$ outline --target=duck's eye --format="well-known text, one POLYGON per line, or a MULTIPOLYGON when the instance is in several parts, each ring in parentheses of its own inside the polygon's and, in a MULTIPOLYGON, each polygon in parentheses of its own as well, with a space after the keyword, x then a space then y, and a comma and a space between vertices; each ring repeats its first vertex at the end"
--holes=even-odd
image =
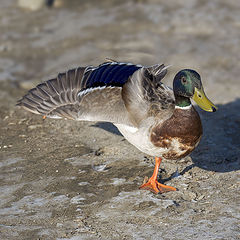
POLYGON ((186 79, 183 75, 181 78, 181 82, 184 84, 188 81, 186 79))

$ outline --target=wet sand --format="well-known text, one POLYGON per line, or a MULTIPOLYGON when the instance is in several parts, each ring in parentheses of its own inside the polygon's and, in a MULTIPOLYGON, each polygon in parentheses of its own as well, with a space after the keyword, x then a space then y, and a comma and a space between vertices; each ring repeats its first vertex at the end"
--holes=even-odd
POLYGON ((35 11, 20 8, 15 1, 2 0, 0 4, 0 163, 0 239, 147 239, 226 239, 231 240, 240 239, 239 216, 240 120, 239 76, 240 70, 240 5, 238 1, 155 1, 66 1, 61 7, 45 8, 35 11), (59 72, 81 65, 99 65, 106 57, 122 61, 128 61, 138 64, 147 65, 162 63, 173 65, 164 81, 171 86, 174 74, 179 70, 185 68, 194 68, 201 74, 207 96, 219 107, 217 113, 208 113, 198 109, 204 126, 204 135, 197 149, 189 156, 179 161, 163 161, 160 173, 163 182, 178 188, 177 192, 155 195, 147 191, 139 190, 145 176, 151 176, 154 167, 152 158, 140 152, 126 141, 114 126, 108 123, 97 123, 44 119, 39 116, 23 111, 15 106, 17 100, 30 88, 43 81, 55 76, 59 72), (180 176, 171 175, 178 169, 180 176))

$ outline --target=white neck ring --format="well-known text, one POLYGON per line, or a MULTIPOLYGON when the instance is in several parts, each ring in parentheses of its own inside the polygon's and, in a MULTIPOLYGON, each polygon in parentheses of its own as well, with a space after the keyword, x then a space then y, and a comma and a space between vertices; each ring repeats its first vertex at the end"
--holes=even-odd
POLYGON ((182 107, 180 106, 175 106, 175 109, 179 109, 186 110, 191 109, 192 105, 191 103, 190 105, 182 107))

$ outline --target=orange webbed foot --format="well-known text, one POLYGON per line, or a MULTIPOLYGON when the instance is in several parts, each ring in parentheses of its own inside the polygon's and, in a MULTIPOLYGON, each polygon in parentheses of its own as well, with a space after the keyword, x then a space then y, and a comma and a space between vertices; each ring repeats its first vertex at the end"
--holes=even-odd
POLYGON ((155 159, 155 168, 152 177, 147 180, 145 180, 143 184, 138 188, 142 189, 149 190, 156 194, 161 193, 172 191, 176 191, 176 188, 162 184, 157 181, 157 177, 159 168, 161 162, 161 158, 157 157, 155 159))
POLYGON ((156 180, 152 178, 151 178, 147 181, 148 182, 143 184, 138 188, 142 189, 149 190, 154 193, 156 194, 161 193, 163 193, 171 191, 176 191, 176 188, 162 184, 160 183, 156 180))

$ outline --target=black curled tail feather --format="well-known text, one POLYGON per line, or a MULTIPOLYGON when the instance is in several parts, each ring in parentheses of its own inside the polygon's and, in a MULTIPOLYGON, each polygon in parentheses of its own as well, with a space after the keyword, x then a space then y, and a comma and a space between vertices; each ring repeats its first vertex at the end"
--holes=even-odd
POLYGON ((163 84, 162 80, 165 76, 167 73, 167 69, 171 66, 166 66, 163 64, 158 64, 156 65, 152 65, 154 66, 144 68, 142 80, 142 84, 143 94, 144 97, 147 101, 152 103, 152 104, 151 108, 155 108, 156 104, 154 103, 157 103, 159 109, 155 112, 160 111, 160 109, 167 109, 172 108, 175 100, 172 89, 167 86, 163 84))
POLYGON ((165 66, 164 64, 157 64, 149 67, 145 67, 143 72, 144 76, 148 79, 149 82, 155 86, 161 84, 162 79, 164 78, 167 73, 167 68, 168 70, 169 66, 165 66))
POLYGON ((43 115, 47 117, 56 118, 67 118, 74 119, 76 118, 77 110, 75 105, 77 104, 77 95, 81 88, 81 83, 86 67, 80 67, 75 69, 70 70, 64 73, 60 73, 57 78, 49 80, 38 85, 32 89, 24 96, 17 102, 17 106, 20 106, 29 111, 34 113, 43 115))

